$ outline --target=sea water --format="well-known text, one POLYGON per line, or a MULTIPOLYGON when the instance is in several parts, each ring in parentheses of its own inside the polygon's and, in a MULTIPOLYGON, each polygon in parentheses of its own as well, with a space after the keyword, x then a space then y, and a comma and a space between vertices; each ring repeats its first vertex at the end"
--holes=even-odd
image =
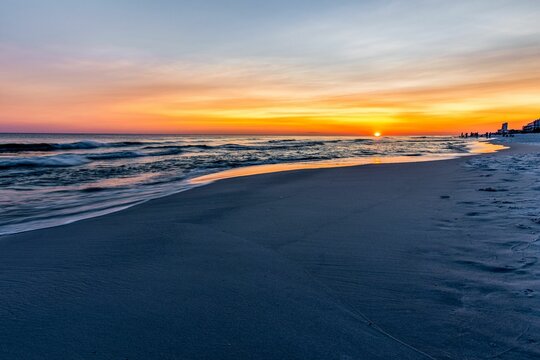
POLYGON ((452 137, 340 137, 218 136, 126 135, 87 135, 0 134, 0 235, 53 226, 119 210, 147 200, 188 189, 201 183, 195 180, 213 174, 224 174, 226 170, 265 165, 253 173, 308 167, 336 166, 374 161, 379 162, 392 158, 421 160, 465 155, 473 151, 476 141, 452 137), (278 163, 285 167, 274 167, 278 163))

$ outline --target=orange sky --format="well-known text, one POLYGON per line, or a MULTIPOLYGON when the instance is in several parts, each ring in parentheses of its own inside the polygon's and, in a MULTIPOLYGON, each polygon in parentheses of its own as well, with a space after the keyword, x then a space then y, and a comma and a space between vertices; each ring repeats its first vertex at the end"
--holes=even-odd
MULTIPOLYGON (((158 13, 155 24, 143 30, 139 23, 117 39, 118 28, 107 28, 119 19, 104 19, 102 26, 83 33, 81 27, 58 20, 54 23, 40 24, 42 17, 33 18, 25 12, 4 18, 7 41, 0 41, 0 132, 30 132, 296 134, 335 134, 364 135, 379 131, 385 134, 443 134, 473 131, 496 131, 504 121, 516 129, 540 115, 540 28, 528 8, 501 1, 498 7, 475 8, 451 7, 442 10, 435 7, 419 8, 391 21, 393 12, 403 14, 402 4, 382 8, 376 3, 359 15, 354 15, 358 5, 342 8, 326 4, 313 14, 303 5, 295 19, 276 13, 282 22, 260 18, 257 25, 238 33, 228 28, 195 28, 197 24, 181 29, 161 28, 166 14, 158 13), (149 32, 154 35, 148 43, 132 43, 149 32), (181 34, 190 34, 189 41, 182 40, 181 34)), ((131 16, 142 16, 142 9, 132 9, 131 16)), ((76 20, 82 22, 89 16, 87 11, 76 20)), ((257 10, 252 8, 251 16, 257 19, 257 10)), ((56 15, 60 17, 65 9, 59 8, 56 15)), ((207 8, 199 16, 209 16, 207 8)))
POLYGON ((377 130, 387 134, 439 134, 466 131, 495 131, 503 121, 509 121, 512 127, 518 127, 539 116, 540 77, 522 78, 517 74, 509 79, 498 79, 479 82, 465 82, 445 86, 428 84, 381 89, 348 84, 346 89, 337 84, 329 86, 304 86, 286 81, 267 79, 254 79, 255 85, 249 80, 231 75, 231 79, 199 79, 194 83, 189 83, 181 72, 172 77, 170 73, 164 78, 150 74, 139 84, 131 84, 129 79, 120 79, 108 82, 92 74, 75 85, 63 81, 34 78, 29 84, 16 76, 1 95, 1 129, 5 131, 132 133, 207 133, 330 134, 370 134, 377 130))

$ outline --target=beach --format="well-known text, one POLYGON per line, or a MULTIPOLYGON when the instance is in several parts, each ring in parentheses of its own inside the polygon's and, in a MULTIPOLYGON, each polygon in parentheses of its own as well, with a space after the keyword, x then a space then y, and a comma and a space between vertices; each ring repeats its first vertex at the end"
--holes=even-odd
POLYGON ((540 357, 540 266, 537 262, 540 245, 539 178, 534 165, 540 157, 540 146, 512 144, 510 149, 491 154, 436 161, 288 171, 227 179, 138 205, 122 211, 59 226, 0 237, 0 359, 372 359, 534 359, 540 357))

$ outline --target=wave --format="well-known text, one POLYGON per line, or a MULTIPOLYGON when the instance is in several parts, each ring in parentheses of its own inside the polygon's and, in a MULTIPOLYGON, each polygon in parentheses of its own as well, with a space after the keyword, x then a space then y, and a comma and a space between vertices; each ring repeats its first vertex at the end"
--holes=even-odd
POLYGON ((143 149, 156 150, 169 150, 173 153, 191 149, 211 150, 210 149, 218 150, 222 149, 227 150, 272 150, 295 149, 304 147, 321 146, 330 143, 341 141, 342 140, 332 141, 306 141, 300 142, 290 139, 292 140, 273 140, 269 141, 264 144, 249 145, 230 143, 218 145, 195 144, 185 145, 152 145, 143 147, 143 149))
MULTIPOLYGON (((103 142, 93 141, 84 141, 60 143, 0 143, 0 152, 49 151, 57 150, 111 148, 109 152, 105 151, 101 152, 97 151, 63 153, 55 155, 33 156, 27 157, 23 154, 10 157, 0 157, 0 169, 51 167, 66 167, 83 165, 95 161, 111 161, 122 159, 172 156, 185 153, 202 151, 209 152, 205 156, 217 158, 220 166, 225 162, 221 157, 235 158, 235 154, 239 153, 237 161, 244 165, 250 161, 259 163, 260 158, 280 159, 284 161, 302 161, 308 159, 313 160, 326 158, 320 156, 330 150, 330 157, 338 158, 356 156, 364 156, 383 155, 388 153, 401 154, 408 156, 419 156, 423 154, 452 151, 457 152, 468 152, 467 145, 452 141, 448 138, 435 139, 438 143, 435 149, 425 145, 420 149, 413 149, 409 146, 401 150, 396 144, 411 142, 411 139, 393 139, 387 144, 383 141, 377 141, 378 146, 373 148, 363 146, 375 143, 373 139, 360 138, 352 139, 302 140, 292 139, 277 139, 261 142, 243 144, 234 142, 222 144, 183 144, 176 141, 163 142, 139 141, 103 142), (112 150, 112 148, 133 147, 124 149, 112 150), (333 143, 339 143, 336 148, 331 148, 333 143), (379 152, 379 145, 384 147, 379 152), (352 148, 346 148, 346 146, 351 144, 352 148), (384 146, 390 146, 387 150, 384 146)), ((423 143, 425 138, 420 138, 417 143, 423 143)), ((217 166, 210 161, 211 166, 217 166)))
POLYGON ((446 145, 446 149, 455 151, 463 153, 468 152, 468 149, 466 145, 464 144, 454 144, 448 143, 450 144, 444 144, 446 145))
POLYGON ((0 144, 0 153, 10 153, 23 152, 42 151, 75 150, 80 150, 112 147, 125 147, 148 144, 144 142, 135 142, 131 141, 115 142, 106 143, 86 140, 85 141, 81 141, 69 143, 6 143, 0 144))
POLYGON ((65 154, 46 156, 25 157, 17 158, 10 158, 0 161, 0 169, 26 168, 45 167, 66 167, 83 165, 93 161, 125 159, 133 158, 159 156, 175 155, 184 152, 180 149, 171 148, 167 150, 148 153, 144 153, 137 151, 122 151, 98 153, 76 154, 65 154))
POLYGON ((147 154, 147 156, 164 156, 177 155, 185 152, 182 147, 172 147, 162 151, 158 151, 147 154))
POLYGON ((145 154, 135 151, 122 151, 118 152, 111 152, 107 153, 91 154, 85 155, 86 158, 92 160, 109 160, 127 158, 132 158, 141 157, 145 156, 145 154))
POLYGON ((282 143, 295 142, 299 140, 294 139, 279 139, 277 140, 269 140, 268 143, 282 143))
POLYGON ((203 144, 191 144, 189 145, 156 145, 146 146, 142 148, 145 149, 187 149, 191 148, 204 149, 209 149, 217 147, 203 144))
POLYGON ((91 187, 84 188, 80 190, 80 192, 87 193, 92 193, 99 192, 107 190, 107 188, 103 187, 93 186, 89 186, 91 187))
POLYGON ((32 157, 15 159, 11 159, 0 161, 0 169, 20 168, 31 167, 65 167, 82 165, 87 163, 91 161, 86 157, 74 154, 64 154, 60 155, 56 155, 43 157, 32 157))
POLYGON ((11 158, 0 161, 0 169, 26 168, 45 167, 67 167, 83 165, 96 160, 110 160, 128 158, 132 158, 146 156, 146 154, 134 151, 122 151, 118 152, 101 153, 78 155, 80 154, 65 154, 46 156, 27 157, 17 158, 11 158))

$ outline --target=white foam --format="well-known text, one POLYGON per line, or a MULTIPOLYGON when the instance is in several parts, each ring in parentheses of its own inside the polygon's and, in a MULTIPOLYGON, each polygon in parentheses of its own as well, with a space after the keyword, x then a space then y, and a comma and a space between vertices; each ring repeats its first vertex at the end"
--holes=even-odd
POLYGON ((80 165, 90 162, 90 160, 83 156, 74 154, 64 154, 60 155, 57 155, 41 157, 33 157, 19 158, 0 161, 0 168, 32 167, 64 167, 80 165))

